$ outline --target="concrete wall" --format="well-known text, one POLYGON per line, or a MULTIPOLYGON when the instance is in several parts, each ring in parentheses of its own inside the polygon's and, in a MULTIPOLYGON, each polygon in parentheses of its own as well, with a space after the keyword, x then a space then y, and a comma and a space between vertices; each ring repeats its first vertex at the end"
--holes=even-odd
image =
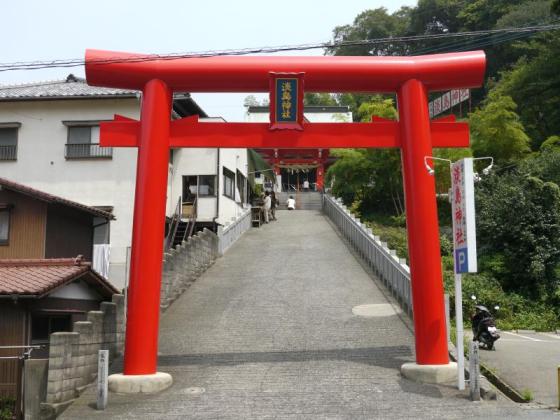
POLYGON ((101 311, 89 311, 87 315, 87 321, 79 321, 74 323, 73 332, 60 332, 51 334, 50 340, 46 394, 45 402, 41 404, 41 418, 49 419, 53 418, 65 409, 96 376, 97 372, 98 350, 103 349, 109 350, 111 360, 121 355, 124 348, 124 295, 113 295, 113 302, 101 302, 101 311))
POLYGON ((178 297, 204 272, 211 266, 219 255, 219 238, 217 235, 205 228, 204 230, 189 238, 181 244, 170 250, 164 256, 164 261, 160 301, 160 306, 162 310, 167 309, 172 302, 178 297))

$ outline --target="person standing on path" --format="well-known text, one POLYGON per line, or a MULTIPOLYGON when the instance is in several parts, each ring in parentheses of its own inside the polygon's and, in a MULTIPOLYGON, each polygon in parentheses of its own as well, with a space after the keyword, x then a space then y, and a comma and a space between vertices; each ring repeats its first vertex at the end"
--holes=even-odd
POLYGON ((263 206, 263 208, 265 223, 269 223, 269 217, 271 206, 271 201, 270 192, 266 190, 263 206))
POLYGON ((308 179, 306 179, 303 184, 303 186, 304 192, 308 192, 309 191, 309 187, 310 185, 308 179))
POLYGON ((272 218, 273 221, 276 221, 277 219, 275 216, 275 211, 277 207, 278 203, 278 199, 277 199, 274 191, 272 191, 271 194, 271 205, 270 214, 272 218))

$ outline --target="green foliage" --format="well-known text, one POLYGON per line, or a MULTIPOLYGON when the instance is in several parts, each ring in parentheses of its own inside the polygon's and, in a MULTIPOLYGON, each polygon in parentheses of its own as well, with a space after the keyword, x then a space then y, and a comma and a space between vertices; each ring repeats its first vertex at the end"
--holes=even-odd
POLYGON ((338 105, 336 98, 332 95, 328 93, 318 93, 306 92, 304 95, 304 104, 307 106, 334 106, 338 105))
POLYGON ((557 184, 543 181, 535 177, 525 176, 514 172, 499 176, 492 176, 483 181, 477 190, 476 198, 477 210, 477 238, 480 244, 479 249, 481 270, 489 272, 499 280, 504 289, 537 299, 546 299, 551 291, 555 290, 558 283, 555 270, 560 261, 560 189, 557 184))
POLYGON ((502 95, 496 91, 491 91, 483 107, 469 115, 469 119, 472 136, 472 149, 475 157, 492 156, 497 164, 507 164, 519 159, 529 152, 529 138, 526 134, 518 116, 515 112, 517 106, 511 97, 502 95))
MULTIPOLYGON (((327 183, 332 182, 334 194, 342 198, 348 204, 360 199, 360 207, 369 209, 388 210, 397 215, 404 213, 404 200, 402 196, 402 181, 400 155, 398 151, 387 149, 342 149, 330 151, 337 159, 327 172, 327 183)), ((395 118, 397 114, 392 99, 387 99, 377 95, 372 97, 370 101, 361 103, 358 114, 362 121, 370 121, 373 115, 385 118, 395 118)))
POLYGON ((10 420, 13 418, 15 407, 15 399, 6 397, 2 397, 4 398, 0 398, 0 420, 10 420))
POLYGON ((524 400, 528 402, 532 401, 534 398, 533 393, 530 389, 526 388, 522 390, 521 394, 524 400))
POLYGON ((380 95, 376 95, 365 102, 361 103, 357 110, 357 116, 359 121, 364 122, 370 122, 373 116, 389 119, 397 119, 397 111, 394 105, 393 99, 389 98, 384 98, 380 95))
POLYGON ((560 15, 560 0, 554 0, 551 5, 551 12, 557 15, 560 15))
MULTIPOLYGON (((402 9, 392 14, 388 13, 386 8, 383 7, 371 10, 367 10, 359 14, 354 20, 353 24, 336 27, 333 31, 333 42, 338 43, 346 41, 354 41, 358 40, 383 38, 404 35, 408 27, 408 13, 402 9)), ((372 55, 387 55, 404 54, 406 47, 402 44, 396 43, 395 45, 391 44, 380 44, 366 45, 346 46, 328 50, 329 53, 335 55, 355 55, 359 56, 372 55)))
POLYGON ((560 38, 555 34, 548 34, 539 37, 530 44, 530 49, 527 53, 528 58, 520 59, 512 70, 504 73, 502 78, 497 87, 501 94, 511 96, 519 106, 518 110, 521 121, 532 140, 532 150, 538 150, 541 143, 549 137, 560 133, 560 71, 560 38))
POLYGON ((394 225, 390 219, 385 218, 373 215, 374 220, 370 220, 366 223, 372 230, 374 234, 380 236, 381 240, 387 243, 388 247, 395 250, 400 258, 404 258, 408 259, 408 252, 406 228, 396 225, 394 225), (380 223, 381 220, 384 223, 380 223))
POLYGON ((551 149, 560 148, 560 136, 554 135, 556 136, 551 136, 548 138, 541 144, 540 149, 543 152, 553 152, 553 150, 548 150, 546 149, 551 149))

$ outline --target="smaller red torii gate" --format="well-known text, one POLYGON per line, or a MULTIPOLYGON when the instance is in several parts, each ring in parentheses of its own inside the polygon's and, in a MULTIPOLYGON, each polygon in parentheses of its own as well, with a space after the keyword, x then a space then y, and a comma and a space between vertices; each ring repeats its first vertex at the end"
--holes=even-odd
POLYGON ((427 97, 428 91, 478 87, 482 84, 485 68, 485 57, 482 51, 411 57, 215 57, 160 59, 155 56, 88 50, 86 54, 86 76, 89 85, 143 90, 140 121, 117 116, 113 122, 101 122, 101 146, 138 147, 138 157, 124 365, 124 375, 152 375, 156 373, 160 291, 169 149, 181 147, 264 148, 401 148, 412 288, 417 365, 449 365, 447 347, 438 223, 434 179, 426 170, 424 158, 432 155, 432 147, 467 147, 469 143, 468 125, 451 117, 430 121, 427 97), (268 92, 270 84, 270 73, 300 74, 308 92, 372 92, 397 93, 399 122, 376 118, 370 123, 305 123, 302 130, 272 130, 269 123, 199 123, 197 116, 171 121, 172 92, 177 91, 200 92, 268 92))

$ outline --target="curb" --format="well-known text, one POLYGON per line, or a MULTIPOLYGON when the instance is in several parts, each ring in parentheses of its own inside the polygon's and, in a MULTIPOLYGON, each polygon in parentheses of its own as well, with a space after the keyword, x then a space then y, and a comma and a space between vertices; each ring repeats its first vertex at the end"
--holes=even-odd
POLYGON ((520 393, 513 388, 497 375, 489 370, 486 366, 481 363, 480 366, 481 373, 483 373, 491 383, 497 387, 501 392, 513 401, 519 403, 526 403, 530 402, 523 398, 520 393))
MULTIPOLYGON (((485 376, 487 369, 483 367, 481 363, 480 368, 482 374, 480 378, 480 395, 483 400, 497 400, 497 394, 492 384, 497 385, 492 382, 485 376)), ((456 351, 456 347, 452 342, 448 342, 449 355, 452 360, 457 361, 456 351)), ((464 368, 466 374, 465 379, 470 378, 470 374, 467 362, 464 368)), ((501 390, 499 386, 496 387, 501 390)), ((523 402, 527 402, 524 399, 523 402)), ((510 396, 506 394, 508 397, 510 396)))
POLYGON ((516 332, 518 334, 535 334, 536 332, 536 330, 528 329, 517 329, 516 332))

